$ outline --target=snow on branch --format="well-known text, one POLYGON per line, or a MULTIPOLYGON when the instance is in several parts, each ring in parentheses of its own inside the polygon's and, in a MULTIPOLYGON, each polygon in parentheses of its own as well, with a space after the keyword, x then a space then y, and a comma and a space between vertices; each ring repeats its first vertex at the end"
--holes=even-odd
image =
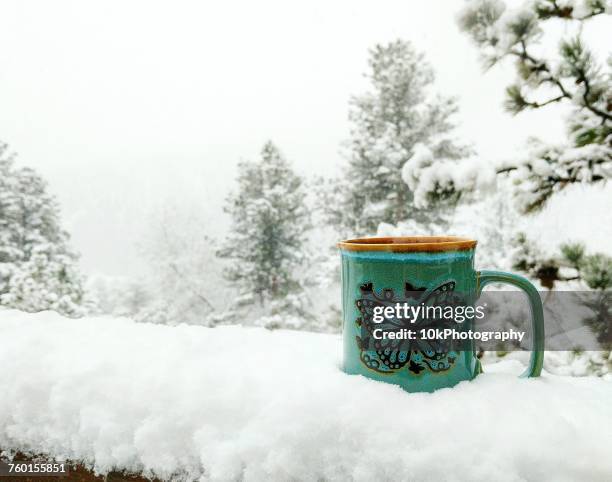
POLYGON ((606 145, 593 144, 577 147, 558 146, 545 144, 534 140, 528 156, 518 162, 513 162, 499 168, 497 173, 508 173, 516 189, 515 193, 520 209, 525 212, 529 212, 539 209, 554 193, 559 191, 571 184, 583 183, 588 184, 605 181, 612 178, 612 148, 606 145))
POLYGON ((476 0, 468 3, 458 16, 459 26, 473 39, 480 49, 484 63, 488 68, 507 56, 517 60, 518 81, 507 89, 508 98, 506 106, 510 112, 516 113, 526 108, 539 108, 564 99, 574 102, 577 107, 586 108, 603 120, 612 121, 608 102, 610 93, 605 87, 610 78, 601 71, 591 53, 582 41, 580 30, 575 37, 565 38, 560 42, 558 60, 539 58, 532 52, 532 46, 538 43, 543 34, 542 23, 553 17, 577 21, 581 23, 594 16, 612 12, 609 6, 605 6, 603 1, 597 0, 583 1, 530 0, 518 8, 510 9, 500 0, 476 0), (526 98, 525 90, 533 92, 540 86, 550 87, 554 93, 550 97, 540 100, 526 98))
POLYGON ((486 188, 493 184, 495 177, 495 171, 491 167, 471 158, 460 160, 436 157, 431 149, 420 142, 414 149, 414 153, 402 167, 402 178, 414 195, 414 205, 419 208, 426 208, 435 202, 459 198, 462 194, 486 188))
POLYGON ((527 158, 515 160, 499 169, 497 173, 511 173, 522 210, 529 211, 539 209, 551 195, 574 183, 600 183, 609 179, 612 166, 612 60, 602 65, 583 40, 583 33, 590 19, 596 16, 612 13, 612 2, 601 0, 528 0, 520 8, 509 9, 502 0, 472 0, 458 15, 458 24, 474 41, 479 48, 487 68, 505 58, 515 59, 517 76, 515 82, 506 88, 505 109, 515 115, 527 109, 539 109, 557 103, 567 103, 572 109, 567 121, 568 139, 555 146, 539 143, 533 145, 527 158), (544 59, 533 52, 545 34, 544 23, 553 18, 569 22, 559 42, 558 56, 544 59))

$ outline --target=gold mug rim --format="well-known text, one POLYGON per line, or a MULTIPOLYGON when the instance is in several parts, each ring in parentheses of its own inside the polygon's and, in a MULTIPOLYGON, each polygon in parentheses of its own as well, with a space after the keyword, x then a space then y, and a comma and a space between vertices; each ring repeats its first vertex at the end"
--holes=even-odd
POLYGON ((363 251, 404 252, 431 252, 460 251, 469 250, 475 248, 477 241, 470 238, 454 236, 402 236, 398 237, 367 237, 344 240, 337 243, 337 247, 342 250, 351 251, 363 251))

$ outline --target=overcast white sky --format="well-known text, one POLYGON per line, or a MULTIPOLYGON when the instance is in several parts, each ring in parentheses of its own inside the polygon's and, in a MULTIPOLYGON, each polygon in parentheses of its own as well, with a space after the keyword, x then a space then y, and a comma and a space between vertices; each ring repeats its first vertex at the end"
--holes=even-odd
POLYGON ((460 97, 460 134, 474 145, 485 160, 511 156, 530 134, 553 140, 563 136, 562 110, 554 108, 513 118, 501 110, 504 87, 514 77, 511 64, 483 74, 476 50, 457 28, 454 19, 462 0, 411 1, 311 0, 307 2, 267 1, 117 1, 95 2, 54 0, 50 1, 3 1, 0 10, 3 25, 0 31, 0 138, 18 152, 20 162, 42 171, 62 203, 65 219, 86 270, 125 274, 136 268, 134 243, 138 241, 151 211, 166 203, 189 203, 199 207, 214 236, 224 223, 220 209, 240 159, 255 157, 264 141, 271 137, 303 173, 332 173, 341 167, 340 143, 348 137, 347 100, 367 87, 363 75, 370 46, 400 37, 413 41, 427 56, 437 72, 437 90, 460 97))

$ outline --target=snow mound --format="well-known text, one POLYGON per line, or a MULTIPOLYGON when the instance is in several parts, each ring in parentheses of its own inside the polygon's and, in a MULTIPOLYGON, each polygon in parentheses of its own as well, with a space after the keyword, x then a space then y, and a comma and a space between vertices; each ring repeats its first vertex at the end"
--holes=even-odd
POLYGON ((601 379, 559 377, 547 374, 539 379, 516 379, 522 368, 517 360, 492 365, 476 380, 430 394, 407 394, 397 387, 342 373, 339 368, 341 343, 339 336, 237 327, 208 328, 182 325, 174 327, 137 323, 120 318, 67 319, 50 312, 27 314, 15 311, 0 311, 0 447, 80 460, 102 473, 121 468, 166 478, 173 476, 190 480, 432 480, 511 481, 522 480, 612 480, 612 458, 608 455, 612 442, 612 383, 601 379))

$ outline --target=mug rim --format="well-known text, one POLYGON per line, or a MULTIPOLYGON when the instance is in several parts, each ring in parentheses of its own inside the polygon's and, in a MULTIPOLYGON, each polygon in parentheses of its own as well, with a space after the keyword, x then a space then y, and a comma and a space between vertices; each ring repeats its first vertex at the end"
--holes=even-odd
POLYGON ((337 243, 337 247, 342 250, 351 251, 372 251, 395 252, 431 252, 460 251, 469 250, 475 248, 477 241, 469 238, 454 236, 404 236, 400 237, 369 237, 344 240, 337 243))

